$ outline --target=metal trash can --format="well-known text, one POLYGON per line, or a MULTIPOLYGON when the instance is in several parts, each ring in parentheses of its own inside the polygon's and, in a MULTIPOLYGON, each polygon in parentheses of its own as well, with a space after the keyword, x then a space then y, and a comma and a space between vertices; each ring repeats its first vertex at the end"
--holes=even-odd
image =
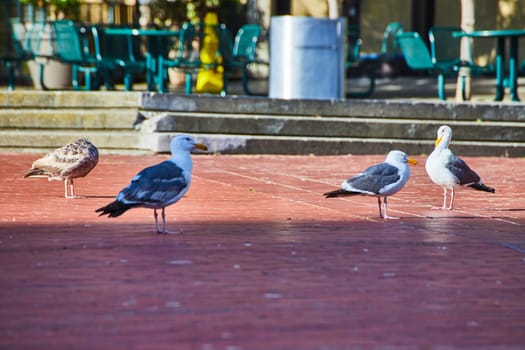
POLYGON ((345 56, 346 18, 333 19, 289 16, 277 16, 271 18, 270 33, 270 58, 269 97, 287 99, 343 99, 345 95, 345 56))

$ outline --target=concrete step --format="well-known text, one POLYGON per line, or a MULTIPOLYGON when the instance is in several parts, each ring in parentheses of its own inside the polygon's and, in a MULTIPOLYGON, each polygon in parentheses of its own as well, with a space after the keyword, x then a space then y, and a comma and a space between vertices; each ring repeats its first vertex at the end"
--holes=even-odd
POLYGON ((135 130, 134 125, 139 108, 141 92, 97 91, 87 93, 82 91, 45 91, 17 90, 0 95, 0 150, 7 151, 44 152, 57 148, 80 137, 87 137, 98 146, 101 151, 111 153, 151 153, 151 149, 159 148, 155 144, 149 145, 150 139, 135 130))
POLYGON ((83 109, 100 108, 137 108, 140 104, 142 96, 142 92, 106 91, 91 91, 87 93, 84 91, 51 91, 29 90, 17 90, 9 92, 0 93, 0 108, 36 108, 40 109, 67 108, 83 109))
POLYGON ((210 145, 210 151, 218 153, 280 154, 384 154, 395 147, 411 154, 427 154, 432 150, 437 128, 447 123, 454 129, 453 146, 455 151, 464 155, 525 156, 525 109, 521 103, 464 103, 412 100, 344 100, 325 101, 307 100, 282 100, 254 97, 141 93, 137 92, 18 91, 0 94, 0 151, 45 151, 59 147, 77 137, 88 137, 104 152, 131 153, 169 152, 169 142, 172 136, 179 133, 190 133, 210 145))
POLYGON ((36 109, 4 108, 0 109, 0 129, 69 129, 73 130, 78 129, 129 130, 133 130, 133 124, 136 118, 137 111, 137 107, 133 108, 108 108, 104 109, 98 108, 85 109, 75 108, 53 109, 36 109))
POLYGON ((46 152, 59 147, 81 137, 86 137, 96 145, 101 150, 108 153, 151 153, 152 149, 158 148, 156 142, 158 138, 154 135, 140 133, 135 131, 104 131, 82 130, 56 130, 48 129, 26 130, 5 130, 0 130, 0 150, 6 151, 29 152, 46 152))
MULTIPOLYGON (((375 138, 343 138, 264 136, 250 135, 216 134, 206 134, 199 133, 193 134, 198 142, 206 143, 210 153, 225 154, 274 154, 297 155, 336 155, 359 154, 385 154, 394 149, 399 149, 411 155, 427 155, 434 149, 434 140, 410 140, 375 138)), ((525 148, 525 143, 490 142, 468 141, 454 141, 451 148, 460 155, 468 156, 523 157, 525 148)), ((159 147, 154 152, 163 153, 168 153, 170 139, 180 132, 173 133, 155 133, 155 142, 148 143, 159 147)))
MULTIPOLYGON (((453 149, 465 155, 524 156, 525 149, 525 110, 521 104, 431 102, 390 100, 357 100, 335 101, 295 100, 294 101, 247 97, 220 98, 215 96, 197 95, 193 96, 148 94, 142 96, 141 111, 146 117, 141 126, 143 132, 172 135, 181 132, 195 134, 201 140, 209 143, 211 152, 229 153, 324 154, 383 154, 394 148, 402 149, 411 154, 428 154, 432 149, 439 125, 448 124, 454 129, 453 149)), ((160 147, 157 152, 167 152, 169 136, 165 135, 157 143, 160 147)))
POLYGON ((408 119, 453 121, 457 120, 472 121, 494 121, 525 122, 525 109, 521 103, 482 102, 460 103, 449 101, 429 100, 383 100, 361 99, 339 100, 283 100, 260 97, 236 96, 229 96, 225 98, 212 95, 150 94, 143 94, 140 103, 142 109, 148 111, 228 114, 243 115, 259 115, 341 117, 365 117, 395 119, 408 119))
POLYGON ((440 125, 447 123, 454 129, 454 140, 471 140, 497 142, 520 142, 525 140, 525 122, 504 122, 454 121, 423 119, 400 119, 361 117, 299 116, 262 115, 195 113, 180 112, 173 114, 169 113, 158 115, 148 121, 151 125, 147 126, 148 130, 156 132, 171 132, 175 130, 186 133, 256 135, 291 137, 348 138, 402 140, 423 141, 433 137, 440 125))

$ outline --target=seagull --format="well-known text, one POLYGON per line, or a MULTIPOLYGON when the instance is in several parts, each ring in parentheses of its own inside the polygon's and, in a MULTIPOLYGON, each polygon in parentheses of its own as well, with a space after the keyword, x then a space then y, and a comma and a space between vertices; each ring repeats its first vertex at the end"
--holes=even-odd
POLYGON ((343 182, 340 189, 325 193, 323 195, 327 198, 356 195, 361 195, 376 196, 378 200, 379 217, 386 219, 397 219, 399 218, 389 216, 387 210, 387 197, 396 193, 403 188, 410 176, 410 170, 407 163, 417 165, 417 161, 408 157, 404 152, 397 150, 391 150, 388 154, 384 162, 372 166, 368 168, 361 173, 343 182), (384 217, 381 208, 381 197, 384 197, 384 217))
POLYGON ((64 198, 81 198, 75 195, 73 179, 86 176, 98 163, 99 153, 97 148, 90 141, 85 138, 81 138, 73 142, 55 150, 47 154, 43 157, 33 162, 31 169, 24 171, 24 177, 47 177, 49 181, 56 180, 63 180, 65 189, 64 198))
POLYGON ((137 207, 153 208, 156 228, 158 234, 168 234, 165 216, 165 208, 181 199, 190 187, 192 171, 192 160, 190 152, 196 148, 206 151, 207 147, 204 144, 198 143, 191 137, 187 135, 178 135, 171 140, 171 159, 162 162, 144 169, 131 179, 131 183, 119 192, 115 200, 107 205, 96 210, 95 212, 100 212, 99 216, 104 215, 108 215, 108 217, 118 217, 128 210, 137 207), (157 209, 162 209, 162 231, 159 227, 157 209))
POLYGON ((452 129, 448 126, 444 125, 439 128, 437 132, 437 137, 434 150, 427 159, 425 167, 428 175, 434 183, 441 186, 444 190, 442 207, 437 209, 445 209, 452 210, 455 195, 454 188, 459 185, 469 187, 486 192, 495 193, 495 189, 487 186, 483 184, 479 175, 475 172, 460 158, 454 155, 448 147, 452 136, 452 129), (447 200, 447 193, 449 189, 451 192, 449 207, 446 206, 447 200))

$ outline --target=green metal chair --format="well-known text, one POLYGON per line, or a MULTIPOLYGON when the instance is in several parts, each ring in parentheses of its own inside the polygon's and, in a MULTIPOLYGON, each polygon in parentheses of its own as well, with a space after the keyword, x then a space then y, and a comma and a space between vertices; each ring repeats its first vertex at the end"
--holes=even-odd
POLYGON ((453 36, 453 33, 463 30, 459 27, 450 27, 436 26, 430 28, 428 34, 431 52, 431 57, 434 64, 453 67, 458 65, 470 68, 473 74, 489 73, 494 72, 494 65, 480 66, 460 59, 461 39, 453 36))
POLYGON ((361 49, 362 41, 358 27, 354 25, 348 25, 347 30, 346 55, 345 66, 345 71, 353 67, 357 67, 366 62, 371 63, 371 67, 365 67, 368 81, 368 87, 362 91, 347 91, 346 96, 348 98, 359 98, 371 96, 375 88, 375 81, 377 65, 378 63, 376 58, 371 59, 369 58, 364 58, 361 54, 361 49))
POLYGON ((248 66, 252 63, 265 63, 256 59, 256 49, 258 41, 262 31, 261 25, 255 24, 246 24, 241 27, 233 40, 230 30, 222 23, 219 27, 219 50, 222 57, 222 66, 224 67, 223 80, 223 89, 221 95, 227 95, 228 82, 231 75, 235 72, 240 70, 242 73, 242 82, 243 90, 246 95, 257 95, 248 88, 249 75, 248 66))
POLYGON ((36 24, 31 26, 29 30, 27 30, 25 24, 18 18, 10 18, 11 40, 11 44, 9 48, 7 48, 5 53, 0 56, 0 60, 6 68, 8 80, 8 90, 11 91, 15 89, 15 73, 18 66, 23 62, 30 60, 34 58, 31 45, 31 39, 35 38, 35 34, 38 34, 43 27, 36 24))
POLYGON ((392 22, 387 25, 383 34, 381 49, 380 51, 383 56, 383 60, 389 60, 397 58, 402 56, 396 40, 397 35, 401 34, 404 30, 404 26, 400 23, 396 22, 392 22))
POLYGON ((395 37, 404 30, 403 25, 397 22, 392 22, 385 28, 381 45, 380 52, 374 53, 361 53, 361 48, 362 42, 358 27, 354 25, 349 25, 347 29, 347 48, 346 69, 361 65, 366 71, 366 76, 369 80, 368 88, 363 91, 347 91, 346 98, 367 97, 371 95, 375 89, 375 85, 377 72, 382 63, 392 61, 403 57, 399 50, 395 37))
POLYGON ((189 22, 184 23, 179 32, 176 54, 174 58, 170 58, 166 56, 159 56, 158 63, 158 69, 156 79, 156 85, 159 93, 163 93, 168 91, 167 83, 168 77, 168 68, 175 68, 184 72, 185 76, 185 94, 191 94, 192 90, 192 77, 194 73, 198 72, 201 64, 199 58, 192 58, 192 42, 197 34, 194 26, 189 22))
POLYGON ((119 36, 105 35, 104 28, 97 26, 92 26, 90 28, 93 38, 94 52, 97 62, 99 68, 105 84, 108 89, 114 89, 114 72, 118 69, 122 70, 125 90, 130 91, 133 89, 134 77, 138 74, 144 73, 146 69, 146 62, 144 57, 139 52, 140 39, 132 36, 133 35, 119 36))
MULTIPOLYGON (((445 87, 445 76, 456 76, 463 63, 459 61, 454 63, 446 62, 442 63, 433 61, 431 54, 424 41, 417 32, 404 32, 397 35, 396 39, 403 54, 406 62, 409 67, 414 70, 421 70, 429 72, 438 76, 438 95, 441 100, 446 100, 445 87)), ((465 93, 465 85, 463 84, 462 89, 464 95, 465 93)))
MULTIPOLYGON (((79 83, 79 73, 83 73, 85 78, 85 90, 98 89, 100 80, 96 57, 87 54, 82 38, 73 21, 69 20, 59 20, 51 23, 55 39, 54 44, 55 53, 50 56, 39 56, 45 58, 56 59, 64 63, 72 65, 72 85, 75 90, 82 89, 82 87, 79 83)), ((43 89, 48 89, 44 83, 44 72, 45 62, 40 63, 40 81, 43 89)))
POLYGON ((355 66, 359 64, 360 57, 360 53, 362 42, 358 28, 354 25, 348 25, 347 30, 347 43, 346 52, 345 69, 355 66))

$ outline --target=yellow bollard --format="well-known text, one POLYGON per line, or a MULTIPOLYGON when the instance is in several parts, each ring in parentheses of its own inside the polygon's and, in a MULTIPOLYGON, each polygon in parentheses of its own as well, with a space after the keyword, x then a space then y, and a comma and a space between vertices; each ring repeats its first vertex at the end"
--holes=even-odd
POLYGON ((204 20, 204 30, 202 40, 202 45, 200 53, 201 67, 197 76, 196 89, 195 89, 197 93, 220 93, 223 88, 223 75, 222 58, 219 52, 219 44, 218 31, 219 23, 217 14, 210 12, 205 15, 204 20))

